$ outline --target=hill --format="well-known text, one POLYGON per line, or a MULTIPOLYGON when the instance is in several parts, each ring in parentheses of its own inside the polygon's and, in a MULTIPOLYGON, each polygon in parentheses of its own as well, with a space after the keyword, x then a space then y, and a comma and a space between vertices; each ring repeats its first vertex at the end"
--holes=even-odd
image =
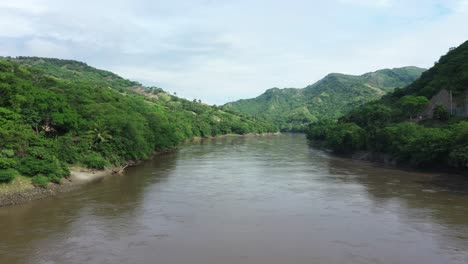
POLYGON ((396 163, 424 167, 451 167, 464 170, 468 169, 468 41, 456 48, 451 50, 445 55, 430 69, 422 74, 421 78, 408 86, 388 94, 378 101, 365 104, 345 115, 336 122, 331 121, 323 122, 311 125, 308 131, 308 136, 311 140, 324 142, 326 146, 336 152, 343 153, 351 153, 362 150, 374 153, 383 153, 391 157, 392 161, 396 163))
POLYGON ((144 87, 136 82, 127 80, 107 71, 99 70, 80 62, 55 59, 21 57, 17 58, 0 58, 0 182, 10 182, 15 176, 20 175, 32 177, 34 183, 44 186, 50 181, 59 182, 61 178, 69 174, 68 167, 76 165, 99 169, 109 165, 119 165, 131 160, 139 160, 149 158, 153 152, 168 149, 194 137, 207 137, 232 133, 238 134, 270 132, 276 131, 275 126, 269 122, 234 113, 229 110, 179 98, 154 87, 144 87))
POLYGON ((324 78, 316 83, 301 89, 292 89, 294 88, 283 89, 275 88, 267 90, 264 94, 252 99, 241 100, 226 104, 227 107, 239 112, 264 118, 271 120, 278 124, 282 130, 302 130, 306 124, 322 119, 330 119, 337 118, 348 112, 352 109, 362 104, 378 99, 387 93, 398 87, 403 87, 413 82, 420 76, 424 69, 413 67, 403 67, 405 68, 386 69, 357 76, 334 73, 328 75, 324 78))

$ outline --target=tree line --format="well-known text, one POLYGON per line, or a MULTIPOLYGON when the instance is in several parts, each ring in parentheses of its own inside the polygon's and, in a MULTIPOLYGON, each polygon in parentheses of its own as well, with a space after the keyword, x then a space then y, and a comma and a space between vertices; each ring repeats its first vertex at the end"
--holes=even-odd
POLYGON ((155 151, 163 151, 174 147, 184 141, 197 137, 209 137, 224 134, 237 134, 275 132, 277 128, 270 122, 238 114, 229 110, 186 100, 166 93, 160 89, 150 89, 151 93, 162 95, 154 98, 146 97, 133 91, 130 87, 138 84, 121 78, 111 73, 95 69, 79 62, 39 58, 21 58, 17 59, 0 59, 0 182, 10 182, 18 175, 30 176, 35 185, 45 186, 50 182, 59 183, 62 178, 70 174, 68 167, 73 166, 82 166, 99 169, 109 165, 120 165, 129 160, 140 160, 149 158, 155 151))

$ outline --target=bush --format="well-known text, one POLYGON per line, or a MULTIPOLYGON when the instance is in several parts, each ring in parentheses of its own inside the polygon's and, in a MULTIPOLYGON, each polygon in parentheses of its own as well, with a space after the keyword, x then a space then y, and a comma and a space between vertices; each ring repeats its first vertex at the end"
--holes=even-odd
POLYGON ((17 162, 14 158, 15 153, 13 150, 9 149, 2 149, 0 152, 0 169, 6 169, 13 168, 17 166, 17 162))
POLYGON ((0 151, 0 156, 3 156, 8 158, 12 158, 16 155, 15 154, 14 150, 10 149, 4 149, 0 151))
POLYGON ((468 145, 466 146, 460 146, 452 150, 449 155, 449 164, 455 167, 464 169, 468 167, 468 145))
POLYGON ((18 174, 18 173, 16 170, 12 169, 0 169, 0 183, 8 183, 12 181, 18 174))
POLYGON ((442 121, 446 121, 450 119, 450 114, 447 109, 444 105, 437 104, 434 109, 433 114, 433 119, 439 120, 442 121))
POLYGON ((33 185, 44 188, 46 188, 49 182, 49 178, 43 175, 37 175, 33 177, 32 180, 33 185))
POLYGON ((0 155, 0 169, 5 169, 12 168, 17 166, 17 164, 16 160, 12 159, 13 158, 9 158, 1 157, 0 155))
POLYGON ((33 157, 29 156, 21 160, 20 172, 25 175, 33 177, 40 174, 45 175, 50 178, 60 178, 68 175, 69 173, 60 162, 57 158, 53 157, 49 157, 45 159, 40 159, 33 157))
POLYGON ((63 137, 57 139, 56 155, 58 159, 65 162, 69 164, 73 164, 77 162, 79 159, 79 152, 86 148, 87 147, 89 150, 89 146, 83 146, 81 146, 85 144, 75 144, 75 142, 73 142, 71 137, 63 137))
POLYGON ((84 165, 88 166, 87 167, 87 168, 98 169, 104 169, 107 164, 107 162, 102 156, 97 153, 90 153, 83 161, 84 165))

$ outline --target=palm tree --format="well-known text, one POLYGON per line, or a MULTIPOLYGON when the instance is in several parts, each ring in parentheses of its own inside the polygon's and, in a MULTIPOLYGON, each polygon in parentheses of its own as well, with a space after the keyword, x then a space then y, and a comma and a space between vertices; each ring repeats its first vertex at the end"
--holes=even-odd
POLYGON ((97 149, 103 144, 111 140, 112 140, 112 136, 109 132, 106 127, 101 124, 97 123, 95 123, 93 128, 90 130, 86 132, 86 137, 91 141, 93 149, 97 149))

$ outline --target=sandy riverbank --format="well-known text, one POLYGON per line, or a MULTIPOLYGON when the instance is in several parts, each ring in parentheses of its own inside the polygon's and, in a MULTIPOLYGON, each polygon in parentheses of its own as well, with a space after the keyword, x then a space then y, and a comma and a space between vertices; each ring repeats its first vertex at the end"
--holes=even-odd
POLYGON ((23 177, 18 177, 11 183, 0 188, 0 207, 3 206, 15 205, 25 203, 30 201, 44 198, 73 190, 87 183, 95 181, 107 176, 114 174, 120 168, 107 168, 104 170, 89 170, 91 169, 73 167, 69 169, 71 173, 69 177, 62 179, 60 184, 49 183, 48 187, 46 188, 37 187, 32 184, 29 178, 23 177))

